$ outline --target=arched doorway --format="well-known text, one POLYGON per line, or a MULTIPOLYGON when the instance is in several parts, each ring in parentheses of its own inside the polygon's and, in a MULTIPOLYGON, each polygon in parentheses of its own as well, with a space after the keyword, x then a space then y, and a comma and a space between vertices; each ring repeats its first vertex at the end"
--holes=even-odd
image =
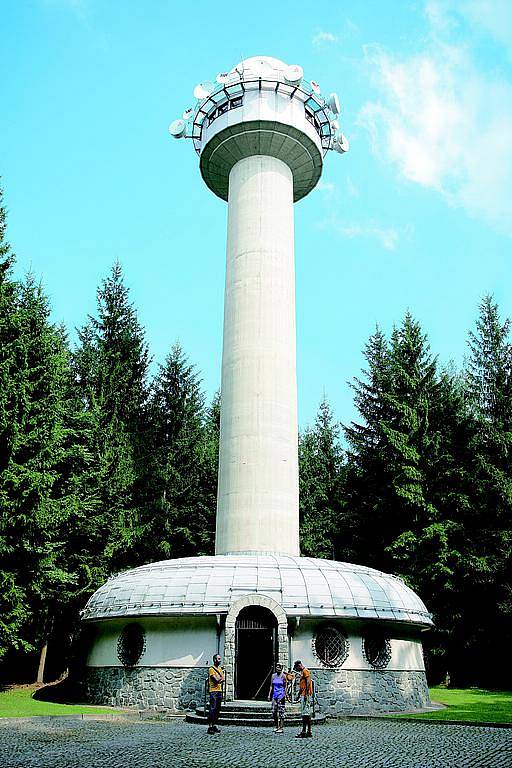
POLYGON ((236 620, 235 634, 235 698, 240 699, 266 700, 270 683, 270 677, 277 660, 277 621, 275 615, 269 610, 261 606, 248 606, 240 611, 236 620))

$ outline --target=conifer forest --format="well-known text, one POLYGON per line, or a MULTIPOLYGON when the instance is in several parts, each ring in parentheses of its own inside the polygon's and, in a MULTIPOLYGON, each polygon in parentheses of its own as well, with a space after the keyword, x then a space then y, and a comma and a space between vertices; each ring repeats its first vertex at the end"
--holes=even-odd
MULTIPOLYGON (((80 611, 91 594, 113 573, 152 561, 214 552, 220 393, 207 403, 199 369, 178 344, 171 345, 155 376, 150 376, 151 351, 117 263, 98 288, 96 312, 83 323, 76 344, 71 344, 64 328, 54 324, 44 288, 30 275, 19 281, 13 277, 15 257, 8 243, 6 210, 0 195, 0 674, 3 681, 24 682, 55 679, 66 671, 76 652, 80 611)), ((512 364, 510 322, 491 296, 483 296, 467 338, 467 359, 462 370, 442 367, 414 315, 408 312, 387 337, 378 327, 366 343, 364 371, 348 373, 359 418, 354 423, 340 424, 325 397, 320 403, 316 421, 299 434, 301 533, 302 554, 362 564, 399 575, 418 593, 434 616, 435 628, 424 636, 427 671, 431 683, 447 680, 456 685, 512 686, 508 654, 512 641, 512 364)))

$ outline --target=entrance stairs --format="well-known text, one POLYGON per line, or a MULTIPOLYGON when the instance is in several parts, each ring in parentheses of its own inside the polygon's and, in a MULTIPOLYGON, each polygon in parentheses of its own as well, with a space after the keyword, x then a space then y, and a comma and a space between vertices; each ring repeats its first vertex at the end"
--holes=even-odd
MULTIPOLYGON (((269 702, 249 700, 236 700, 229 702, 223 702, 218 722, 218 726, 251 726, 272 727, 274 723, 269 702)), ((301 727, 302 721, 300 710, 300 705, 286 703, 284 727, 301 727)), ((186 721, 192 723, 207 724, 207 715, 208 707, 203 705, 186 714, 186 721)), ((326 719, 326 715, 317 712, 312 721, 313 725, 324 723, 326 719)))

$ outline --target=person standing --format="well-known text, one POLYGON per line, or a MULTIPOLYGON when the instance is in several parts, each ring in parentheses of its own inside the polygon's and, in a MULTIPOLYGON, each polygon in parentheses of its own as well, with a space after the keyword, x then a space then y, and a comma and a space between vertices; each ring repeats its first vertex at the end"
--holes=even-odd
POLYGON ((311 725, 312 721, 313 689, 310 671, 304 666, 300 660, 297 660, 294 665, 294 670, 300 672, 299 691, 299 698, 301 706, 302 722, 302 730, 296 736, 296 738, 307 738, 312 737, 311 725))
POLYGON ((209 704, 208 725, 207 734, 214 734, 221 732, 216 724, 219 716, 222 700, 222 685, 225 679, 224 671, 221 666, 221 658, 219 654, 213 655, 213 666, 210 666, 208 674, 209 678, 209 704))
POLYGON ((272 674, 268 700, 272 702, 272 712, 275 725, 275 733, 283 733, 285 709, 285 690, 287 677, 284 672, 282 664, 278 663, 275 668, 277 670, 272 674))

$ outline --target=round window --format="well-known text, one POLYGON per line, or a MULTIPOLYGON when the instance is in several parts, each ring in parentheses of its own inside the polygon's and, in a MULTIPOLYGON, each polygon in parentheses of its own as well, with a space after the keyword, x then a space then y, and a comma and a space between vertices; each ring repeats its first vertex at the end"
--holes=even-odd
POLYGON ((118 658, 124 666, 135 666, 138 662, 145 650, 146 644, 145 634, 143 629, 138 623, 131 623, 124 627, 118 639, 117 648, 118 658))
POLYGON ((336 627, 325 626, 318 629, 313 639, 313 650, 316 656, 323 666, 331 668, 341 666, 348 656, 349 650, 349 644, 347 639, 336 627))
POLYGON ((378 633, 372 633, 364 636, 362 644, 364 657, 371 666, 377 669, 382 669, 387 666, 391 658, 391 645, 389 639, 378 633))

